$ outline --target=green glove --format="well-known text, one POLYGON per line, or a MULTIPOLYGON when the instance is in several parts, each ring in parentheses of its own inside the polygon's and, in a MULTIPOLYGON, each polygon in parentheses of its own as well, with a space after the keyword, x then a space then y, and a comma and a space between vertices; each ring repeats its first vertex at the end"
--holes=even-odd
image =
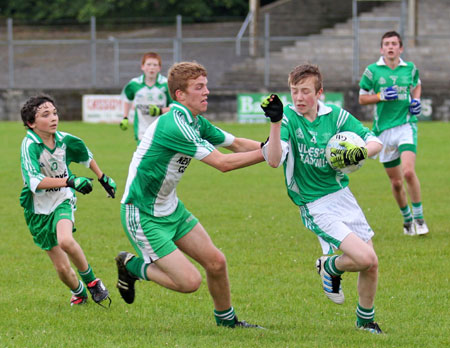
POLYGON ((72 174, 67 178, 66 185, 68 187, 70 187, 83 194, 87 194, 91 192, 93 188, 92 180, 94 180, 92 178, 80 177, 76 177, 76 176, 72 174))
POLYGON ((128 129, 129 122, 127 117, 124 117, 119 125, 121 129, 125 131, 126 130, 128 129))
POLYGON ((101 184, 107 193, 107 197, 110 197, 115 198, 115 194, 117 187, 117 186, 114 180, 104 174, 103 174, 101 178, 99 179, 98 179, 101 184))
POLYGON ((267 97, 262 101, 261 106, 261 107, 264 111, 266 117, 270 118, 270 121, 273 123, 280 121, 283 117, 283 105, 281 101, 277 95, 275 94, 271 94, 271 95, 267 97))
POLYGON ((362 160, 366 159, 368 155, 366 147, 359 147, 348 142, 343 141, 338 144, 346 148, 344 150, 332 148, 331 153, 335 155, 330 158, 331 163, 335 168, 341 169, 349 165, 357 164, 362 160))
POLYGON ((150 116, 155 117, 161 115, 162 111, 162 109, 155 105, 149 105, 149 112, 150 116))

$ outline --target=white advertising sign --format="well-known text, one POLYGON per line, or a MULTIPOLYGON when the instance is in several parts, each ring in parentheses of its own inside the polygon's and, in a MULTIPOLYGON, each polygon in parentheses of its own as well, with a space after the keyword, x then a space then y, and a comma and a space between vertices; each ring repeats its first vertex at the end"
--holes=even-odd
MULTIPOLYGON (((124 102, 120 95, 83 95, 82 102, 82 118, 83 122, 94 123, 120 123, 123 117, 124 102)), ((130 110, 129 117, 132 122, 132 115, 134 115, 134 111, 130 110)))

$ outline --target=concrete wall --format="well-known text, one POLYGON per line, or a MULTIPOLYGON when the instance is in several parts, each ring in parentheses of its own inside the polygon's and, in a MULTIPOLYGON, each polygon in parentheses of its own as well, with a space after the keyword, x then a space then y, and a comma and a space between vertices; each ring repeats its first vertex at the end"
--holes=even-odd
MULTIPOLYGON (((39 92, 46 93, 54 97, 57 103, 58 109, 62 120, 81 120, 82 116, 82 96, 85 94, 118 94, 121 92, 116 89, 104 89, 100 90, 84 89, 58 89, 54 90, 44 90, 39 92)), ((423 114, 429 116, 429 120, 450 121, 450 95, 447 88, 439 87, 424 86, 424 90, 422 98, 423 106, 423 114)), ((208 111, 204 116, 213 121, 222 121, 231 122, 236 121, 237 101, 237 92, 215 90, 211 90, 208 99, 209 102, 208 111)), ((28 97, 37 94, 37 90, 4 89, 0 91, 0 121, 10 120, 13 121, 20 121, 20 109, 28 97)), ((344 106, 348 111, 362 120, 372 120, 373 107, 369 106, 362 106, 358 104, 358 88, 335 87, 327 91, 340 92, 344 94, 345 102, 344 106)))

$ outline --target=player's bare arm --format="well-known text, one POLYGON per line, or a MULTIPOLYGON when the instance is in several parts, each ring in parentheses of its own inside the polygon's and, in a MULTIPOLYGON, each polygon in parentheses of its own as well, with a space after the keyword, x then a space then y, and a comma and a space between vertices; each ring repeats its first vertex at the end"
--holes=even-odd
POLYGON ((359 103, 362 105, 366 105, 375 104, 379 102, 380 102, 380 100, 377 94, 366 94, 364 95, 360 95, 359 98, 359 103))
POLYGON ((201 161, 221 171, 222 172, 226 172, 240 168, 246 167, 264 161, 261 149, 251 151, 238 153, 227 154, 223 154, 217 150, 212 151, 209 155, 202 159, 201 161))
POLYGON ((382 144, 378 142, 374 141, 369 141, 365 146, 367 150, 368 156, 369 157, 371 157, 376 155, 380 152, 382 148, 382 144))
POLYGON ((235 138, 235 139, 231 145, 225 148, 227 149, 234 152, 246 152, 260 149, 261 145, 261 143, 250 139, 242 138, 235 138))

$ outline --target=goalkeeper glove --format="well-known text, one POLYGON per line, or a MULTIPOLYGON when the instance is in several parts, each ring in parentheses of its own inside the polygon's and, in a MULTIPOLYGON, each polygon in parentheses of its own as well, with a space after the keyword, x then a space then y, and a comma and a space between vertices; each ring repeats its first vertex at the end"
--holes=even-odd
POLYGON ((277 95, 275 94, 271 94, 271 95, 267 97, 262 101, 261 106, 264 112, 266 117, 270 118, 270 121, 273 123, 280 121, 283 117, 283 105, 281 101, 277 95))
POLYGON ((335 155, 330 158, 331 163, 335 168, 341 169, 349 165, 357 164, 362 160, 366 159, 368 155, 367 149, 364 147, 359 147, 348 142, 339 142, 339 145, 344 146, 345 150, 338 149, 332 148, 331 153, 335 155))
POLYGON ((382 101, 388 101, 397 100, 398 98, 398 94, 397 90, 395 86, 390 86, 384 89, 383 89, 378 93, 377 94, 381 102, 382 101))
POLYGON ((155 105, 150 105, 149 108, 149 112, 150 116, 154 117, 158 116, 162 114, 162 109, 155 105))
POLYGON ((110 197, 115 198, 115 194, 117 187, 115 181, 111 178, 103 174, 101 178, 97 180, 101 183, 101 184, 107 193, 107 197, 110 197))
POLYGON ((125 131, 126 130, 128 129, 129 122, 127 117, 124 117, 119 125, 121 129, 125 131))
POLYGON ((420 115, 421 111, 421 103, 419 99, 412 99, 409 107, 410 113, 413 115, 420 115))
POLYGON ((92 180, 94 180, 92 178, 80 177, 76 177, 76 176, 72 174, 67 178, 66 183, 66 187, 70 187, 83 194, 87 194, 91 192, 93 188, 92 180))

